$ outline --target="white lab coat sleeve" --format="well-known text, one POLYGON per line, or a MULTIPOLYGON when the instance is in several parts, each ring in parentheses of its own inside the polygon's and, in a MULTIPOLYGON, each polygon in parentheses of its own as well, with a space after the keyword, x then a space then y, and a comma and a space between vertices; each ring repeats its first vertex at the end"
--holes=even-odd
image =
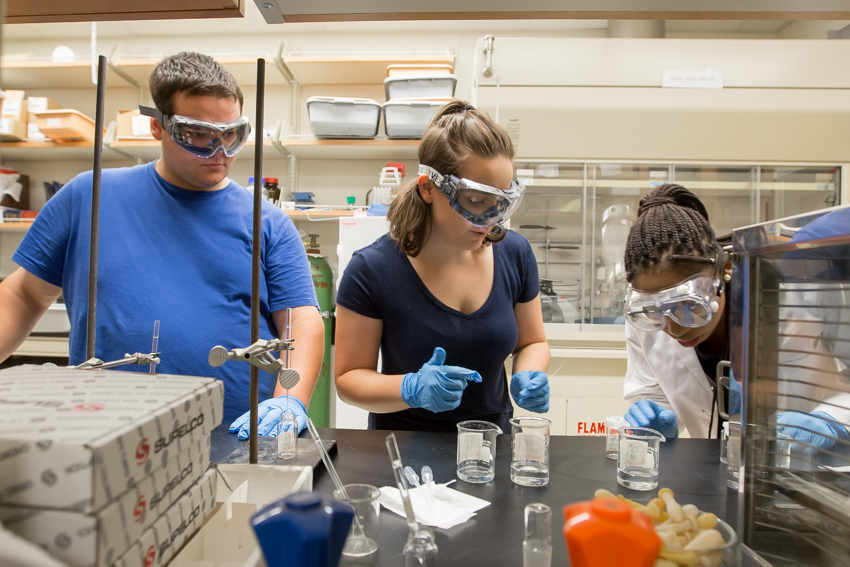
POLYGON ((650 364, 642 341, 644 332, 635 329, 627 323, 626 330, 627 370, 624 383, 624 399, 631 403, 646 399, 651 400, 668 409, 673 410, 672 405, 663 390, 650 364))
POLYGON ((850 430, 850 394, 846 393, 841 393, 824 400, 824 402, 815 407, 813 411, 818 411, 826 413, 833 417, 836 421, 843 424, 850 430))

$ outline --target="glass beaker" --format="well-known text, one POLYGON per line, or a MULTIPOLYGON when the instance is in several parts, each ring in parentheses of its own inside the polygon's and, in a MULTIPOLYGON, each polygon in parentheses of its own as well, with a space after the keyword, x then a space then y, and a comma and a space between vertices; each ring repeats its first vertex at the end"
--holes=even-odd
POLYGON ((354 510, 356 518, 360 523, 352 522, 342 553, 343 555, 353 557, 360 557, 372 554, 378 549, 379 517, 380 509, 380 490, 372 485, 364 484, 349 484, 345 486, 346 499, 339 490, 334 490, 334 496, 337 500, 349 504, 354 510))
POLYGON ((278 459, 285 460, 292 460, 296 458, 297 454, 297 440, 298 426, 295 411, 287 410, 283 412, 277 426, 277 445, 278 459))
POLYGON ((472 483, 484 483, 492 481, 495 475, 496 441, 498 435, 504 432, 495 424, 484 421, 471 420, 458 423, 457 468, 457 477, 461 480, 472 483))
POLYGON ((533 503, 526 506, 524 510, 525 532, 525 537, 523 545, 523 567, 550 567, 552 554, 551 535, 551 527, 552 513, 549 506, 539 503, 533 503))
POLYGON ((636 427, 628 427, 619 429, 619 446, 617 480, 620 485, 635 490, 651 490, 657 488, 659 475, 659 449, 660 443, 667 440, 662 434, 652 429, 636 427))
POLYGON ((720 453, 720 463, 728 465, 728 442, 730 433, 730 429, 729 420, 723 423, 721 438, 720 453))
POLYGON ((515 417, 510 420, 512 431, 512 454, 510 470, 511 480, 518 485, 529 486, 543 486, 549 483, 549 448, 551 421, 541 417, 515 417))

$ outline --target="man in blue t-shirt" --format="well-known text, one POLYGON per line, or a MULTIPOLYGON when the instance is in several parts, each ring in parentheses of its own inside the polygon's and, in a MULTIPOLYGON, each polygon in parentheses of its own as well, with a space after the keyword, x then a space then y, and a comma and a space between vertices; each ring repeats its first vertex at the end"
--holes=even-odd
MULTIPOLYGON (((224 419, 241 438, 248 436, 249 364, 231 361, 216 369, 207 364, 212 346, 239 347, 250 343, 252 231, 252 194, 227 178, 237 153, 244 145, 251 127, 242 115, 242 92, 229 72, 205 54, 183 53, 164 59, 152 72, 149 85, 156 108, 150 110, 152 135, 161 142, 161 158, 137 167, 103 170, 100 215, 96 357, 105 360, 121 359, 126 352, 149 352, 154 322, 160 320, 160 372, 214 377, 225 381, 224 419)), ((0 283, 0 361, 13 354, 51 303, 63 293, 70 319, 70 364, 85 362, 92 181, 90 170, 74 178, 46 204, 12 259, 21 267, 0 283)), ((260 337, 268 339, 285 333, 286 309, 291 308, 292 337, 296 339, 291 366, 300 373, 301 382, 286 394, 273 375, 260 372, 260 434, 273 436, 283 409, 295 410, 300 430, 306 426, 306 410, 322 363, 324 331, 305 250, 291 219, 265 201, 262 208, 261 297, 260 337)), ((125 366, 121 370, 146 372, 147 367, 125 366)))

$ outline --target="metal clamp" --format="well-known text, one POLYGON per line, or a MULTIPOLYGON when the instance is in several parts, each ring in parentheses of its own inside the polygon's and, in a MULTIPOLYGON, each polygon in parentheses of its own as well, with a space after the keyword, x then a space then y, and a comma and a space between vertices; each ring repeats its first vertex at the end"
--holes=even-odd
POLYGON ((124 353, 125 358, 119 360, 107 362, 97 358, 92 358, 76 366, 68 366, 67 369, 94 370, 107 369, 130 364, 141 365, 160 364, 159 352, 144 354, 138 352, 133 354, 124 353))
POLYGON ((214 367, 219 367, 229 360, 245 361, 262 371, 274 374, 280 373, 279 380, 281 386, 288 389, 295 386, 300 380, 300 375, 294 369, 284 368, 284 362, 270 354, 273 351, 287 351, 294 350, 293 339, 276 339, 266 340, 262 339, 245 348, 238 348, 228 351, 224 346, 216 346, 211 349, 208 358, 209 364, 214 367))
POLYGON ((489 34, 484 36, 484 48, 483 52, 485 56, 485 60, 483 74, 484 77, 491 77, 493 73, 492 57, 494 46, 494 36, 489 34))

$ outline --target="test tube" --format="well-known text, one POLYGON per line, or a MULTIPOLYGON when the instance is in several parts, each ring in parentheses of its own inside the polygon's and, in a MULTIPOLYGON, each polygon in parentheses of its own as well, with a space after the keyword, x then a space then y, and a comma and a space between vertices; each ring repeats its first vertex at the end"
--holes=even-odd
POLYGON ((292 460, 296 458, 297 454, 297 437, 298 425, 295 412, 288 410, 283 412, 282 416, 278 423, 277 442, 278 446, 278 458, 282 460, 292 460))
MULTIPOLYGON (((160 321, 155 319, 153 334, 153 338, 152 342, 151 353, 156 353, 158 350, 158 345, 160 330, 160 321)), ((150 363, 149 371, 150 375, 155 373, 156 364, 155 361, 150 363)))
POLYGON ((550 507, 541 503, 533 503, 526 506, 524 510, 525 532, 525 537, 523 545, 523 567, 550 567, 552 554, 551 535, 551 529, 552 513, 550 507))

